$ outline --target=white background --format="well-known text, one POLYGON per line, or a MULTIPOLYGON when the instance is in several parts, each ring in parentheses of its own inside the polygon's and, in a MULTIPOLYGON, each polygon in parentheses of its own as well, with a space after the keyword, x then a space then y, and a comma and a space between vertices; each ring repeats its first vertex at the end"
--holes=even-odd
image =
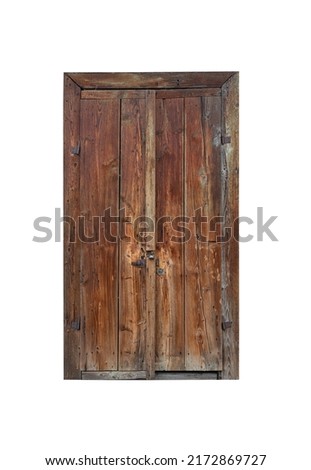
POLYGON ((45 469, 45 456, 137 456, 147 453, 153 456, 184 456, 201 453, 267 453, 266 470, 309 468, 310 414, 310 217, 309 213, 310 163, 310 16, 306 2, 246 1, 94 1, 66 0, 62 2, 12 1, 1 6, 1 172, 1 419, 2 430, 0 466, 5 469, 45 469), (241 381, 174 382, 62 381, 62 243, 33 243, 33 219, 42 215, 53 217, 54 208, 62 206, 62 123, 63 71, 240 71, 241 107, 241 195, 240 214, 255 218, 257 206, 263 206, 265 216, 279 215, 272 228, 280 242, 250 242, 241 245, 241 381))

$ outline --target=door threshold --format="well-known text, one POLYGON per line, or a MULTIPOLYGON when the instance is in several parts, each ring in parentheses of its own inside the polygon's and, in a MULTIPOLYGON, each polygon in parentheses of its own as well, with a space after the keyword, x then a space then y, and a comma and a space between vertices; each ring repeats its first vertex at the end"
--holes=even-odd
POLYGON ((162 371, 155 373, 155 380, 218 380, 220 377, 220 373, 216 371, 211 372, 205 371, 191 371, 183 372, 185 371, 177 372, 170 372, 162 371))
POLYGON ((147 378, 147 374, 146 371, 87 371, 83 372, 82 370, 82 380, 142 380, 147 378))
MULTIPOLYGON (((206 371, 168 371, 156 371, 154 379, 157 380, 217 380, 221 379, 221 372, 217 371, 210 372, 206 371)), ((143 380, 147 379, 147 375, 146 371, 83 371, 82 374, 82 380, 143 380)))

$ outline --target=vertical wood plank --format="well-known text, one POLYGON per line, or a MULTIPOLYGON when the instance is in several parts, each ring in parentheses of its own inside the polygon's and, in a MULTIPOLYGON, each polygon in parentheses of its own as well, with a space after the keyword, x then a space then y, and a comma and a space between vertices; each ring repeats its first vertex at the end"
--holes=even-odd
POLYGON ((185 360, 186 370, 222 370, 221 321, 221 252, 218 244, 208 242, 208 220, 220 214, 220 158, 221 102, 220 97, 185 98, 185 139, 186 195, 185 200, 186 214, 192 218, 190 226, 192 237, 185 247, 185 268, 186 276, 185 309, 185 360), (199 223, 198 215, 193 218, 199 209, 201 216, 206 218, 199 223))
POLYGON ((222 213, 224 217, 225 226, 231 228, 234 235, 230 240, 223 245, 222 254, 222 296, 223 322, 232 322, 232 326, 223 331, 223 379, 239 379, 239 373, 239 264, 238 225, 233 222, 238 217, 239 195, 239 184, 238 180, 239 166, 239 76, 237 72, 222 86, 223 135, 231 137, 231 142, 222 146, 222 213))
MULTIPOLYGON (((81 379, 80 364, 80 316, 79 293, 79 244, 77 240, 77 232, 74 223, 64 223, 64 379, 81 379)), ((80 169, 79 156, 73 155, 73 149, 78 147, 80 137, 79 133, 80 89, 66 74, 64 80, 64 215, 71 217, 75 222, 79 214, 79 173, 80 169)))
POLYGON ((142 92, 142 99, 122 99, 121 104, 121 176, 120 203, 126 217, 131 219, 131 223, 122 223, 123 227, 126 226, 126 239, 121 240, 120 265, 120 286, 119 323, 120 327, 119 338, 119 370, 145 370, 145 353, 146 345, 145 341, 146 327, 145 298, 145 283, 146 271, 144 267, 139 268, 131 264, 139 260, 145 255, 144 243, 139 234, 140 230, 138 225, 134 223, 137 218, 144 216, 145 208, 145 150, 146 128, 146 107, 145 92, 142 92))
POLYGON ((118 283, 118 240, 109 239, 108 229, 114 236, 112 224, 109 229, 101 219, 106 209, 110 209, 111 215, 116 216, 118 209, 119 151, 119 100, 97 100, 81 101, 81 170, 80 193, 81 212, 80 235, 83 239, 81 246, 81 309, 83 317, 83 342, 81 368, 86 371, 99 370, 117 370, 117 356, 118 309, 117 295, 118 283))
POLYGON ((156 216, 158 224, 157 243, 157 260, 158 268, 164 270, 163 274, 156 277, 156 370, 184 370, 184 293, 183 270, 183 249, 182 240, 172 240, 173 237, 181 238, 183 234, 177 232, 178 227, 172 223, 173 219, 183 215, 183 98, 157 99, 156 140, 156 216), (164 224, 165 217, 169 217, 172 221, 164 224))
POLYGON ((146 162, 145 167, 145 212, 146 220, 150 220, 151 224, 148 229, 153 229, 153 233, 147 234, 150 238, 146 239, 146 304, 145 308, 146 312, 146 370, 148 379, 153 379, 155 376, 155 311, 156 307, 155 302, 156 291, 155 278, 155 261, 154 257, 155 249, 155 162, 155 91, 150 90, 146 92, 146 147, 145 158, 146 162), (153 252, 153 256, 148 259, 148 252, 153 252))

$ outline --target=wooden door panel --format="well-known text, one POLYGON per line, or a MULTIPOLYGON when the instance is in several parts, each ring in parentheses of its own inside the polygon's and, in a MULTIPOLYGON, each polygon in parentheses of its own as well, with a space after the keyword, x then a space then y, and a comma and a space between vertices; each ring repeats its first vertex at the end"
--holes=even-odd
POLYGON ((175 99, 158 99, 156 109, 156 218, 158 227, 157 234, 157 267, 164 271, 163 275, 156 275, 156 370, 184 370, 184 282, 183 271, 184 267, 183 246, 180 240, 171 240, 181 234, 174 231, 173 219, 182 216, 183 212, 183 103, 183 98, 175 99))
POLYGON ((186 370, 221 370, 222 366, 221 323, 221 256, 220 245, 209 241, 209 225, 207 221, 216 216, 220 216, 220 195, 219 191, 221 174, 220 147, 221 103, 219 97, 204 97, 202 98, 185 98, 185 213, 192 217, 190 227, 192 237, 185 246, 185 364, 186 370), (202 218, 199 225, 198 214, 198 209, 202 218))
POLYGON ((142 258, 144 254, 143 245, 140 239, 139 226, 134 226, 135 219, 144 216, 145 208, 145 144, 146 122, 146 107, 145 92, 141 92, 142 98, 126 99, 121 100, 121 151, 120 155, 121 165, 120 208, 124 210, 124 216, 131 219, 131 223, 120 224, 126 227, 126 239, 121 240, 120 255, 120 290, 119 333, 119 370, 145 370, 145 338, 146 334, 145 293, 145 269, 131 265, 142 258))
POLYGON ((167 92, 162 92, 163 99, 157 99, 156 130, 156 175, 157 179, 156 192, 156 214, 158 226, 157 255, 159 268, 163 269, 163 275, 157 276, 156 340, 156 370, 221 370, 222 348, 221 342, 220 287, 221 250, 220 245, 207 241, 211 239, 209 232, 210 224, 204 223, 198 226, 197 211, 199 209, 203 222, 205 217, 209 220, 220 215, 220 179, 221 173, 220 146, 221 102, 218 96, 181 98, 182 90, 180 90, 177 99, 166 98, 167 92), (185 243, 174 243, 174 237, 185 235, 175 231, 173 222, 175 218, 184 215, 190 219, 189 227, 192 237, 185 243), (161 217, 166 216, 168 223, 160 222, 161 217))
POLYGON ((117 213, 118 205, 119 155, 118 141, 116 137, 119 133, 119 104, 117 100, 96 101, 86 100, 81 100, 81 114, 80 193, 80 203, 81 213, 79 234, 81 239, 80 280, 82 326, 81 355, 81 370, 116 370, 118 353, 117 344, 118 320, 117 296, 118 282, 117 276, 118 256, 118 244, 107 241, 100 227, 99 219, 105 208, 110 207, 113 214, 117 213))

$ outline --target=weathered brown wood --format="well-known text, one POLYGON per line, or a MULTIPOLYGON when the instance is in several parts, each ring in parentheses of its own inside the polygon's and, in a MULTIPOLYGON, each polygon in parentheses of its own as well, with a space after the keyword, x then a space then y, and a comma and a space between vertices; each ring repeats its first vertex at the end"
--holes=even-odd
POLYGON ((156 294, 155 271, 155 216, 155 124, 156 120, 155 105, 155 91, 147 91, 146 104, 146 131, 145 172, 145 217, 150 223, 149 230, 154 233, 148 233, 145 246, 146 252, 146 302, 145 306, 146 316, 146 364, 147 378, 150 379, 154 378, 155 370, 155 298, 156 294))
POLYGON ((191 89, 172 89, 156 90, 156 98, 158 99, 181 98, 190 97, 217 96, 221 96, 221 88, 195 88, 191 89))
MULTIPOLYGON (((227 73, 65 74, 65 103, 64 156, 65 160, 64 199, 65 215, 71 216, 77 225, 80 212, 86 219, 84 237, 103 235, 103 229, 94 231, 92 216, 100 217, 107 208, 116 216, 121 208, 120 241, 109 241, 102 238, 86 243, 73 243, 76 226, 67 219, 64 225, 65 301, 65 378, 94 380, 154 378, 158 380, 199 379, 235 379, 239 377, 238 260, 237 223, 234 227, 236 237, 221 245, 215 240, 220 227, 210 234, 207 222, 199 227, 199 213, 209 219, 224 215, 225 225, 231 227, 238 214, 238 74, 227 73), (170 223, 175 217, 185 215, 195 217, 189 225, 193 238, 183 245, 175 239, 182 236, 179 226, 170 223), (146 217, 158 221, 157 242, 146 237, 153 226, 144 222, 146 217), (132 264, 145 261, 145 266, 137 267, 132 264), (158 220, 165 216, 169 219, 166 223, 158 220), (134 222, 140 216, 141 223, 134 222)), ((111 223, 112 236, 117 235, 117 224, 111 223)))
MULTIPOLYGON (((94 371, 89 372, 82 372, 82 379, 85 380, 143 380, 148 378, 146 371, 99 371, 101 372, 94 371)), ((218 378, 217 372, 156 372, 154 378, 157 380, 217 380, 218 378)))
POLYGON ((83 334, 83 346, 81 358, 81 370, 112 370, 117 369, 117 339, 118 329, 117 278, 118 244, 109 240, 108 232, 101 229, 105 208, 110 208, 112 215, 117 215, 118 205, 119 151, 119 100, 93 101, 81 101, 81 150, 80 154, 81 164, 80 198, 81 212, 80 224, 81 250, 81 312, 83 316, 82 328, 83 334))
POLYGON ((82 372, 82 379, 85 380, 137 380, 146 379, 147 377, 146 371, 102 371, 98 372, 82 372))
POLYGON ((233 222, 238 217, 239 195, 238 179, 239 167, 239 79, 238 72, 224 84, 222 91, 223 133, 231 138, 230 143, 222 145, 222 213, 224 216, 224 225, 231 228, 234 235, 227 243, 224 243, 222 250, 222 299, 223 321, 228 322, 232 322, 232 328, 226 328, 223 332, 223 379, 239 379, 239 373, 239 257, 238 234, 238 225, 233 222))
POLYGON ((190 227, 192 237, 185 247, 186 284, 185 299, 185 362, 186 370, 222 370, 221 321, 221 258, 220 245, 213 243, 208 243, 208 220, 220 214, 220 155, 221 101, 219 97, 185 98, 185 148, 186 214, 193 218, 190 227), (199 209, 201 216, 207 218, 199 221, 197 216, 193 217, 199 209))
POLYGON ((157 275, 156 284, 157 297, 156 302, 156 370, 184 370, 184 298, 183 267, 183 255, 182 234, 175 231, 173 223, 160 222, 161 218, 168 217, 172 220, 177 217, 181 217, 183 213, 183 98, 173 98, 175 99, 157 100, 156 139, 156 217, 158 222, 157 245, 157 268, 163 270, 163 275, 157 275), (174 241, 172 237, 180 238, 174 241))
POLYGON ((158 380, 217 380, 218 378, 217 372, 156 372, 155 379, 158 380))
POLYGON ((144 96, 144 92, 141 90, 114 90, 81 90, 81 99, 94 99, 98 100, 115 99, 130 99, 141 98, 144 96))
POLYGON ((131 89, 136 88, 154 89, 161 88, 210 88, 214 87, 219 88, 227 81, 234 72, 189 72, 165 73, 156 72, 152 73, 67 73, 82 89, 122 89, 127 88, 131 89))
MULTIPOLYGON (((79 284, 79 246, 75 224, 75 222, 69 224, 68 222, 64 224, 64 339, 64 379, 80 379, 80 323, 79 284)), ((80 166, 79 157, 73 155, 72 149, 78 146, 80 138, 79 132, 80 88, 65 74, 64 81, 64 215, 71 217, 73 221, 77 221, 79 213, 79 178, 80 166)))
POLYGON ((126 99, 121 101, 121 173, 120 206, 124 211, 125 217, 131 218, 131 223, 126 223, 126 235, 130 240, 121 239, 120 267, 119 346, 119 370, 145 370, 145 353, 146 345, 145 341, 146 323, 145 300, 145 287, 146 268, 132 265, 145 255, 144 244, 141 238, 139 226, 133 224, 136 219, 144 216, 145 206, 145 149, 146 127, 146 99, 126 99))

